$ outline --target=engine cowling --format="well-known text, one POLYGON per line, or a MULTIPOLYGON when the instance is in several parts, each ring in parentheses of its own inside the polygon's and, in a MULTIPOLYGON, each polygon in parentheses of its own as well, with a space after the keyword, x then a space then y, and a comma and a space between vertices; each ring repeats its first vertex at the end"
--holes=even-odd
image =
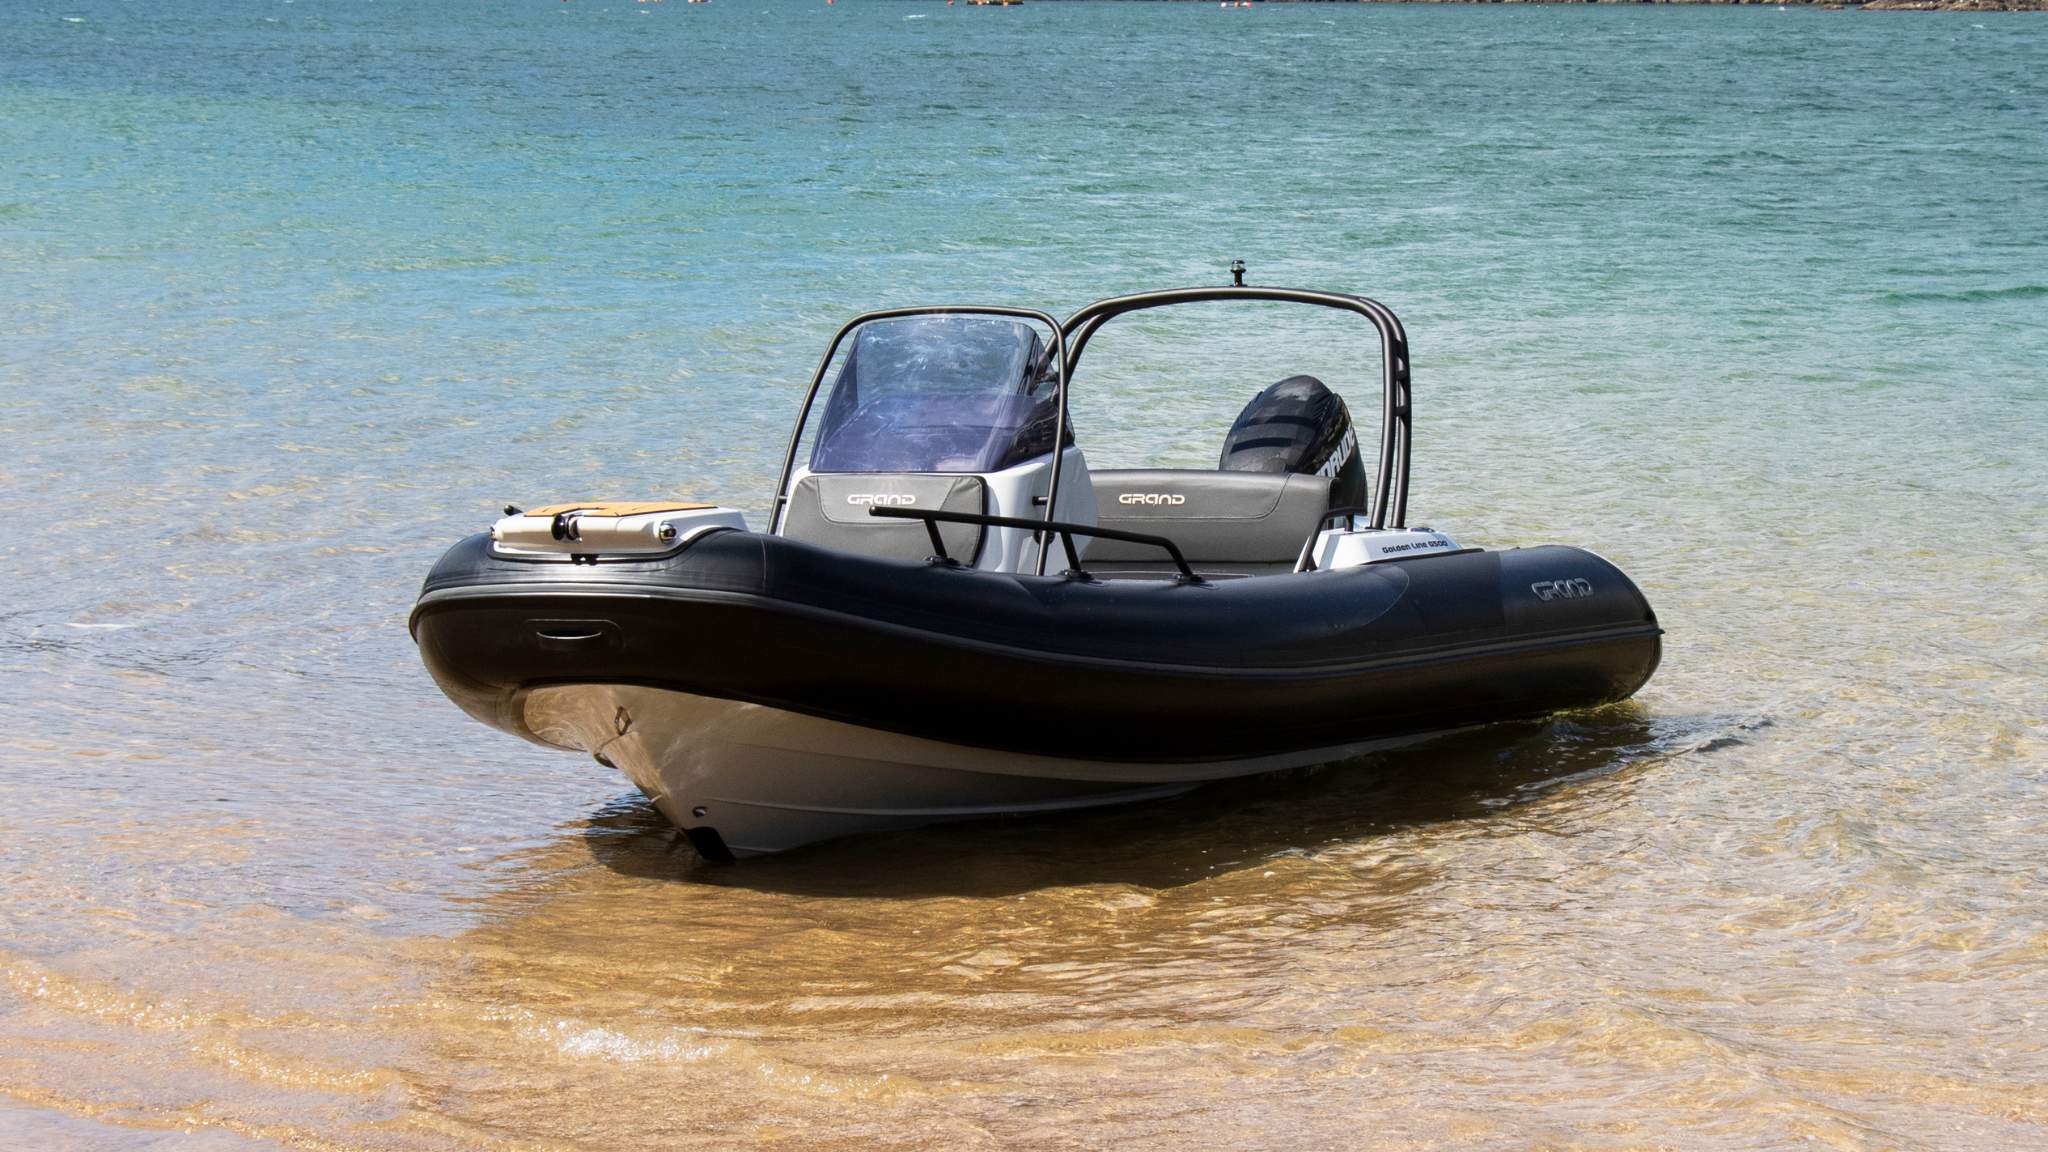
POLYGON ((1369 490, 1350 413, 1343 399, 1313 376, 1296 374, 1261 390, 1243 409, 1226 436, 1219 465, 1220 470, 1317 475, 1333 478, 1331 507, 1364 505, 1369 490))

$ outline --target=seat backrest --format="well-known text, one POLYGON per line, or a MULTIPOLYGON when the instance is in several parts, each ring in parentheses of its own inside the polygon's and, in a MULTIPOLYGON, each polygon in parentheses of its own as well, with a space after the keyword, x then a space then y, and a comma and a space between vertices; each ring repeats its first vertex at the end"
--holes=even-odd
MULTIPOLYGON (((1331 478, 1304 474, 1170 469, 1093 470, 1099 526, 1172 538, 1190 562, 1292 564, 1330 506, 1331 478)), ((1088 545, 1087 561, 1151 561, 1164 559, 1158 548, 1098 537, 1088 545)))
MULTIPOLYGON (((868 513, 876 505, 985 514, 988 488, 978 475, 850 473, 824 473, 803 476, 793 488, 780 533, 787 538, 835 549, 883 558, 920 561, 933 554, 925 523, 915 520, 876 518, 868 513)), ((963 564, 973 565, 980 553, 985 529, 979 525, 941 524, 939 528, 949 556, 963 564)))

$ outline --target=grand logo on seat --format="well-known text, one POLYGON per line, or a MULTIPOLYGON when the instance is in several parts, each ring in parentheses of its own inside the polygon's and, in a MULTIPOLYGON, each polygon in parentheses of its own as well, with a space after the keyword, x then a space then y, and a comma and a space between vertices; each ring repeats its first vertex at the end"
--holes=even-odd
POLYGON ((846 496, 846 502, 851 505, 890 506, 907 506, 916 504, 916 496, 912 494, 888 493, 854 493, 846 496))
POLYGON ((1177 506, 1185 504, 1186 498, 1183 494, 1163 493, 1122 493, 1117 498, 1118 504, 1127 505, 1177 506))

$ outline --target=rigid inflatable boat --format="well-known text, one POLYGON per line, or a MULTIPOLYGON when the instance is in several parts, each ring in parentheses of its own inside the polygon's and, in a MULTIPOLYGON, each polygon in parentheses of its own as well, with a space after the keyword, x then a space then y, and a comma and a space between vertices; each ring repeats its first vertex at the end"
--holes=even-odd
POLYGON ((1660 629, 1648 602, 1621 570, 1590 551, 1557 545, 1484 551, 1406 521, 1411 419, 1408 342, 1395 314, 1367 297, 1239 285, 1108 298, 1065 318, 1013 307, 921 307, 872 312, 847 323, 824 352, 802 402, 764 531, 731 508, 691 502, 571 503, 517 510, 451 549, 428 575, 409 624, 428 670, 453 702, 485 724, 619 768, 712 859, 766 853, 845 834, 997 814, 1036 813, 1165 797, 1219 779, 1324 763, 1464 727, 1623 700, 1648 681, 1660 658, 1660 629), (1100 326, 1137 310, 1220 301, 1282 302, 1349 312, 1376 328, 1382 354, 1379 453, 1369 473, 1345 401, 1311 376, 1290 376, 1258 392, 1225 436, 1216 469, 1091 470, 1067 413, 1068 384, 1100 326))

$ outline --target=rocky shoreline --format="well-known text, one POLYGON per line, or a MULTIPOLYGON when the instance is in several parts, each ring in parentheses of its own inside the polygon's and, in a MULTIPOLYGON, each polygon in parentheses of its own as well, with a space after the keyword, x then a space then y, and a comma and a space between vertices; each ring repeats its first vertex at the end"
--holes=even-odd
POLYGON ((2048 11, 2048 0, 1870 0, 1859 7, 1870 10, 1887 11, 1961 11, 1974 12, 1997 11, 2048 11))

